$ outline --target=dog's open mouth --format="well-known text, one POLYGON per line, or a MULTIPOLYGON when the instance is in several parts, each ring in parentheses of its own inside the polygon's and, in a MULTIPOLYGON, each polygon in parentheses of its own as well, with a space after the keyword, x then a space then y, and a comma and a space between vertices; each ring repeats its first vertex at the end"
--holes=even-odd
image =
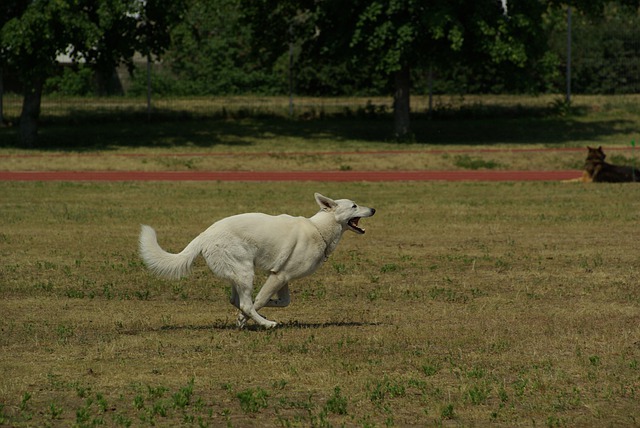
POLYGON ((360 217, 354 217, 348 221, 348 227, 353 231, 359 234, 363 234, 365 233, 365 229, 358 227, 358 224, 360 220, 360 217))

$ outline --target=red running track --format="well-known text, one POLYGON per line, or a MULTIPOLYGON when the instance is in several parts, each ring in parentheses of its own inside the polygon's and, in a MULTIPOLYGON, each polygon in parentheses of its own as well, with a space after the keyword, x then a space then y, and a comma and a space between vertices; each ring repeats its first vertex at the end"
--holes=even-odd
POLYGON ((298 172, 290 171, 265 171, 261 172, 243 171, 206 172, 200 171, 162 171, 158 172, 136 171, 0 171, 0 181, 243 181, 247 182, 266 181, 294 181, 347 182, 438 181, 557 181, 581 177, 581 171, 572 170, 550 171, 465 171, 302 171, 298 172))

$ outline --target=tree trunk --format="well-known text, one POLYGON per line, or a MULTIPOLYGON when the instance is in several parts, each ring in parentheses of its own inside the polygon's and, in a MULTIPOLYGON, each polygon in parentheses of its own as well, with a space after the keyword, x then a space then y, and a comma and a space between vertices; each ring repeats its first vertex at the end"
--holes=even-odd
POLYGON ((38 132, 38 120, 40 115, 42 88, 43 90, 43 84, 39 81, 29 86, 25 87, 25 91, 20 119, 20 143, 23 147, 28 148, 34 147, 36 143, 38 132))
POLYGON ((396 138, 402 139, 407 138, 410 134, 410 67, 407 65, 403 65, 401 69, 395 73, 394 113, 395 133, 396 138))
POLYGON ((103 67, 97 69, 95 73, 95 85, 99 96, 124 95, 124 90, 122 84, 115 67, 111 67, 107 68, 103 67))

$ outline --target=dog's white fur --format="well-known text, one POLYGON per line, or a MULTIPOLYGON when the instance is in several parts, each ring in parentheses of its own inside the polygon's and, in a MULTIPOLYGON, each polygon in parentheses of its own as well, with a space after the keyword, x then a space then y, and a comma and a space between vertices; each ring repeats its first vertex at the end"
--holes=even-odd
POLYGON ((238 317, 238 326, 243 328, 248 317, 265 328, 273 328, 278 324, 264 318, 256 312, 265 306, 284 307, 290 303, 288 283, 292 280, 312 274, 335 249, 345 231, 350 230, 360 234, 365 231, 357 226, 360 218, 373 216, 376 209, 359 206, 352 201, 344 199, 333 200, 316 192, 315 198, 321 210, 310 218, 283 215, 275 216, 259 213, 246 213, 225 218, 215 223, 188 244, 184 250, 178 254, 168 253, 159 246, 154 229, 143 224, 139 240, 141 257, 151 271, 162 277, 176 279, 187 275, 195 258, 202 253, 211 271, 217 276, 232 283, 231 303, 241 311, 238 317), (270 273, 267 280, 253 301, 252 297, 255 269, 261 269, 270 273))

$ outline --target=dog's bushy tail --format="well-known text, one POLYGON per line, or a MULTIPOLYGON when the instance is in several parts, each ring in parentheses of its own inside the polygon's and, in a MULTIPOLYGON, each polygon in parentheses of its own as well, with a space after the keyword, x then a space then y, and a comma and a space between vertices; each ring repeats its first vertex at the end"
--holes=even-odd
POLYGON ((156 275, 169 279, 178 279, 188 274, 195 258, 199 255, 201 250, 198 238, 194 239, 183 251, 177 254, 169 253, 162 249, 158 243, 155 230, 148 225, 142 225, 139 240, 139 247, 140 255, 147 267, 156 275))

